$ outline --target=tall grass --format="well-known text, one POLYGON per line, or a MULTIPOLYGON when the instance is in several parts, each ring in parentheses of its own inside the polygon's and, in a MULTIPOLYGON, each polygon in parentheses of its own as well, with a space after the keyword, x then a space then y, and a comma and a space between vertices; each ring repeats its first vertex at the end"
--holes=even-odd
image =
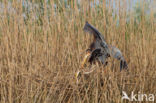
MULTIPOLYGON (((23 3, 17 0, 10 2, 2 0, 4 7, 4 11, 0 19, 0 103, 57 103, 61 102, 78 103, 121 103, 122 91, 126 91, 129 95, 133 91, 136 93, 140 92, 148 94, 151 93, 156 93, 156 51, 156 24, 154 16, 154 11, 151 11, 147 18, 143 11, 145 11, 143 7, 141 8, 142 12, 139 20, 133 16, 136 14, 131 10, 127 10, 129 3, 121 0, 120 1, 104 2, 94 7, 90 6, 88 0, 80 2, 78 6, 76 1, 70 1, 71 8, 65 7, 65 3, 57 2, 59 7, 53 8, 54 2, 52 0, 47 4, 46 2, 42 1, 39 6, 33 7, 33 5, 27 8, 23 8, 23 3), (108 67, 97 67, 98 69, 86 79, 82 77, 82 81, 78 84, 76 83, 75 76, 76 71, 80 68, 80 64, 84 55, 84 53, 92 39, 89 35, 85 34, 82 29, 86 21, 87 21, 96 27, 104 35, 106 42, 120 48, 128 64, 129 70, 120 72, 119 67, 119 61, 113 59, 109 59, 108 67), (7 7, 10 3, 16 12, 11 12, 7 7), (114 7, 112 2, 115 2, 118 9, 111 9, 114 7), (23 16, 23 12, 25 12, 25 17, 23 16)), ((36 0, 31 2, 36 3, 36 0)))

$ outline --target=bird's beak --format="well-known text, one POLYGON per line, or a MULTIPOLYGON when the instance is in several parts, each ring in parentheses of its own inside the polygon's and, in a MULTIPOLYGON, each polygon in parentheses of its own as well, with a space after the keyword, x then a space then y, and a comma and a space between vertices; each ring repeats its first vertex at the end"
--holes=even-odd
POLYGON ((75 75, 76 80, 77 84, 78 82, 79 77, 78 79, 80 72, 80 71, 77 71, 75 75))
POLYGON ((88 58, 91 54, 89 51, 84 57, 82 62, 81 65, 82 70, 83 69, 88 59, 88 58))

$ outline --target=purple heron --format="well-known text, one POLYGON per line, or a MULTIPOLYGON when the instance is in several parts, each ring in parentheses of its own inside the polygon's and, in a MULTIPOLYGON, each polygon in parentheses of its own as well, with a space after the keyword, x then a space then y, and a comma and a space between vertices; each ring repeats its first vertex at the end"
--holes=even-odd
MULTIPOLYGON (((121 52, 118 48, 114 47, 115 46, 108 45, 104 39, 103 35, 93 26, 87 22, 86 23, 83 29, 84 31, 89 33, 89 34, 93 35, 94 38, 92 43, 91 43, 89 47, 86 51, 86 54, 84 58, 81 66, 82 66, 83 69, 85 67, 83 66, 87 63, 85 62, 89 62, 90 64, 94 64, 95 62, 99 62, 105 66, 106 64, 107 66, 107 59, 110 57, 112 57, 120 61, 120 71, 124 69, 127 69, 128 67, 127 63, 124 58, 121 52)), ((83 72, 83 74, 89 74, 95 70, 96 69, 89 69, 91 70, 87 72, 82 71, 78 71, 76 74, 77 79, 82 73, 83 72)))
POLYGON ((82 68, 87 61, 88 56, 89 57, 88 62, 91 64, 95 62, 96 61, 100 62, 105 65, 107 64, 107 60, 110 56, 111 57, 115 58, 120 61, 120 72, 122 69, 126 69, 128 68, 127 63, 124 58, 120 50, 117 48, 113 46, 107 44, 105 41, 103 36, 97 29, 87 22, 86 23, 83 29, 84 31, 90 33, 88 34, 92 34, 94 38, 93 42, 92 42, 87 50, 86 49, 87 54, 86 54, 82 63, 82 68))

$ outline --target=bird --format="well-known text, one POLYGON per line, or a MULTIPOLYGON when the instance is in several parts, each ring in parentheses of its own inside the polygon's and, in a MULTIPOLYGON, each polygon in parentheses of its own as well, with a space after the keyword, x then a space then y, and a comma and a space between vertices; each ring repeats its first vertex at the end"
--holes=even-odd
POLYGON ((88 62, 91 64, 95 63, 97 61, 104 65, 107 65, 107 59, 110 57, 114 58, 120 61, 120 71, 124 69, 127 69, 128 67, 127 63, 120 50, 114 46, 110 45, 107 44, 105 40, 103 35, 93 26, 86 21, 86 22, 83 28, 83 31, 88 33, 92 35, 93 35, 94 38, 88 49, 86 50, 86 54, 82 63, 82 68, 87 61, 87 57, 88 59, 89 57, 88 62))
POLYGON ((94 36, 93 40, 89 46, 88 50, 87 48, 86 51, 86 55, 85 55, 81 64, 81 70, 78 70, 75 76, 76 76, 76 80, 78 84, 80 78, 82 74, 87 75, 91 74, 92 72, 96 70, 95 64, 93 67, 91 67, 89 71, 84 70, 84 69, 86 62, 89 62, 91 65, 97 63, 97 62, 105 66, 106 66, 108 62, 107 63, 107 59, 111 57, 116 59, 120 61, 120 71, 124 70, 122 69, 127 69, 128 67, 128 65, 120 50, 114 46, 110 45, 107 44, 105 40, 103 35, 93 26, 86 21, 86 22, 83 28, 83 31, 90 34, 94 36))

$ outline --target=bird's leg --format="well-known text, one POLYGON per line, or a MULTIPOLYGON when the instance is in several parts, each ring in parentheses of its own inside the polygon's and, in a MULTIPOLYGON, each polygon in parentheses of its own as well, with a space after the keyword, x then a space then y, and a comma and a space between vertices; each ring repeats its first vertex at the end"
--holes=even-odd
POLYGON ((81 68, 83 69, 86 63, 88 58, 91 54, 90 52, 86 52, 88 53, 85 55, 81 64, 81 68))

